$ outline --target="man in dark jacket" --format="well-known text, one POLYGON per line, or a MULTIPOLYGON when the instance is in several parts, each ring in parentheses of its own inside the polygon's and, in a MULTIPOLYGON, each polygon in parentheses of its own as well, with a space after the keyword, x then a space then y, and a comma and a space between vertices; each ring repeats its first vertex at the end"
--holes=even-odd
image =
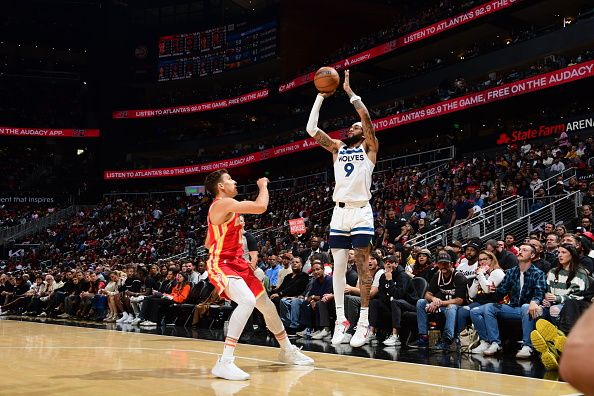
POLYGON ((498 241, 491 239, 486 242, 485 246, 485 250, 494 253, 497 259, 500 266, 504 271, 517 266, 518 264, 518 260, 516 256, 512 253, 505 249, 504 241, 498 241))
POLYGON ((370 301, 369 315, 370 325, 375 332, 382 319, 391 317, 392 327, 392 334, 382 343, 387 346, 397 346, 401 345, 399 337, 399 333, 401 325, 402 312, 410 311, 412 312, 416 311, 416 304, 418 299, 410 276, 406 273, 404 268, 398 264, 398 259, 394 256, 388 256, 385 260, 385 273, 381 275, 379 281, 378 292, 375 298, 370 301))
POLYGON ((292 273, 285 276, 281 285, 270 297, 280 313, 280 316, 289 334, 295 334, 296 330, 299 325, 299 309, 301 300, 297 297, 304 295, 305 290, 309 282, 309 277, 306 273, 302 271, 302 262, 299 256, 293 258, 292 265, 292 273))

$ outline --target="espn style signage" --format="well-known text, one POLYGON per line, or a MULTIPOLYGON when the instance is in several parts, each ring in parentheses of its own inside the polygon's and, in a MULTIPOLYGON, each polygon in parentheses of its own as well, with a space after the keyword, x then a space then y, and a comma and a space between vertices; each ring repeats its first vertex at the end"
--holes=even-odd
POLYGON ((210 102, 189 105, 152 109, 130 110, 113 111, 112 115, 112 119, 146 118, 195 113, 214 110, 222 108, 227 108, 232 106, 266 98, 270 95, 268 88, 248 93, 232 98, 218 100, 210 102))
MULTIPOLYGON (((373 121, 374 126, 377 132, 463 110, 560 85, 594 76, 594 61, 589 61, 555 71, 539 75, 474 93, 383 118, 373 121)), ((235 158, 203 164, 177 167, 136 170, 104 170, 104 180, 110 180, 174 176, 181 176, 215 171, 222 168, 232 168, 313 148, 319 146, 312 137, 301 141, 295 142, 235 158)), ((346 128, 328 133, 330 137, 338 139, 344 138, 346 128)))
MULTIPOLYGON (((375 47, 330 65, 337 70, 345 69, 352 66, 386 54, 408 45, 412 44, 465 24, 507 8, 518 3, 523 0, 492 0, 476 7, 468 11, 435 23, 375 47)), ((280 85, 278 89, 280 93, 296 88, 312 81, 315 75, 315 71, 296 78, 286 83, 280 85)))
POLYGON ((9 136, 32 137, 48 137, 71 138, 95 138, 100 136, 100 129, 56 129, 34 128, 0 127, 0 136, 9 136))
POLYGON ((300 235, 305 233, 306 231, 305 223, 303 218, 296 218, 298 219, 293 219, 289 220, 290 233, 293 234, 298 234, 300 235))
POLYGON ((500 134, 496 143, 500 145, 515 143, 515 142, 548 137, 555 135, 559 135, 563 132, 579 131, 581 130, 594 128, 594 117, 582 117, 576 120, 562 123, 558 123, 551 125, 541 125, 535 128, 530 128, 526 130, 516 130, 509 133, 504 132, 500 134))

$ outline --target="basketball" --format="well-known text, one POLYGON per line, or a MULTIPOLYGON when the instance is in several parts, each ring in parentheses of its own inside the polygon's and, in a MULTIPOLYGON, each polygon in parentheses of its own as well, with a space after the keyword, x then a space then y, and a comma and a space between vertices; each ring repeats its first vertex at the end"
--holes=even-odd
POLYGON ((340 78, 338 72, 334 68, 330 67, 322 67, 316 71, 314 79, 314 84, 318 91, 325 93, 332 92, 336 90, 340 82, 340 78))

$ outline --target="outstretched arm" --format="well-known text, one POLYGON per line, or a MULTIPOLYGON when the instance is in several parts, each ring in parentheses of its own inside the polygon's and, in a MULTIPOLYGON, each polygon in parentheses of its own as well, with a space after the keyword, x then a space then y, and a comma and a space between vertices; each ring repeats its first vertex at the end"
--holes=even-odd
POLYGON ((319 117, 319 113, 323 100, 333 94, 333 93, 319 93, 316 98, 309 117, 306 129, 307 133, 312 137, 324 148, 334 154, 338 152, 341 142, 331 138, 317 126, 319 117))
MULTIPOLYGON (((269 201, 269 193, 267 188, 268 180, 267 178, 260 178, 257 182, 259 189, 259 194, 255 201, 238 201, 232 198, 224 198, 214 204, 209 215, 212 224, 219 225, 228 220, 231 213, 250 214, 263 214, 267 209, 269 201)), ((208 238, 206 242, 209 242, 208 238)))
POLYGON ((368 109, 363 103, 360 97, 355 94, 350 86, 350 81, 349 70, 346 70, 344 79, 343 88, 349 97, 352 104, 354 105, 355 109, 359 115, 361 120, 363 132, 368 153, 377 153, 379 146, 379 144, 375 134, 375 130, 372 123, 368 109))

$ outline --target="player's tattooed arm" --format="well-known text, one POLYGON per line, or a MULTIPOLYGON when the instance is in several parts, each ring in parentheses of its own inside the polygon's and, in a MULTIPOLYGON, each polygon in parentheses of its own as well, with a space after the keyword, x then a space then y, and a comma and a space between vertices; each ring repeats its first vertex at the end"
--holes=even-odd
POLYGON ((327 150, 333 153, 337 153, 338 149, 337 141, 329 137, 326 133, 319 129, 315 135, 314 138, 318 143, 319 144, 327 150))
POLYGON ((350 71, 346 69, 344 79, 343 88, 349 97, 352 104, 360 117, 366 145, 368 150, 373 152, 377 152, 379 147, 379 143, 376 137, 375 132, 368 109, 367 108, 362 101, 360 97, 355 94, 350 85, 350 71))

